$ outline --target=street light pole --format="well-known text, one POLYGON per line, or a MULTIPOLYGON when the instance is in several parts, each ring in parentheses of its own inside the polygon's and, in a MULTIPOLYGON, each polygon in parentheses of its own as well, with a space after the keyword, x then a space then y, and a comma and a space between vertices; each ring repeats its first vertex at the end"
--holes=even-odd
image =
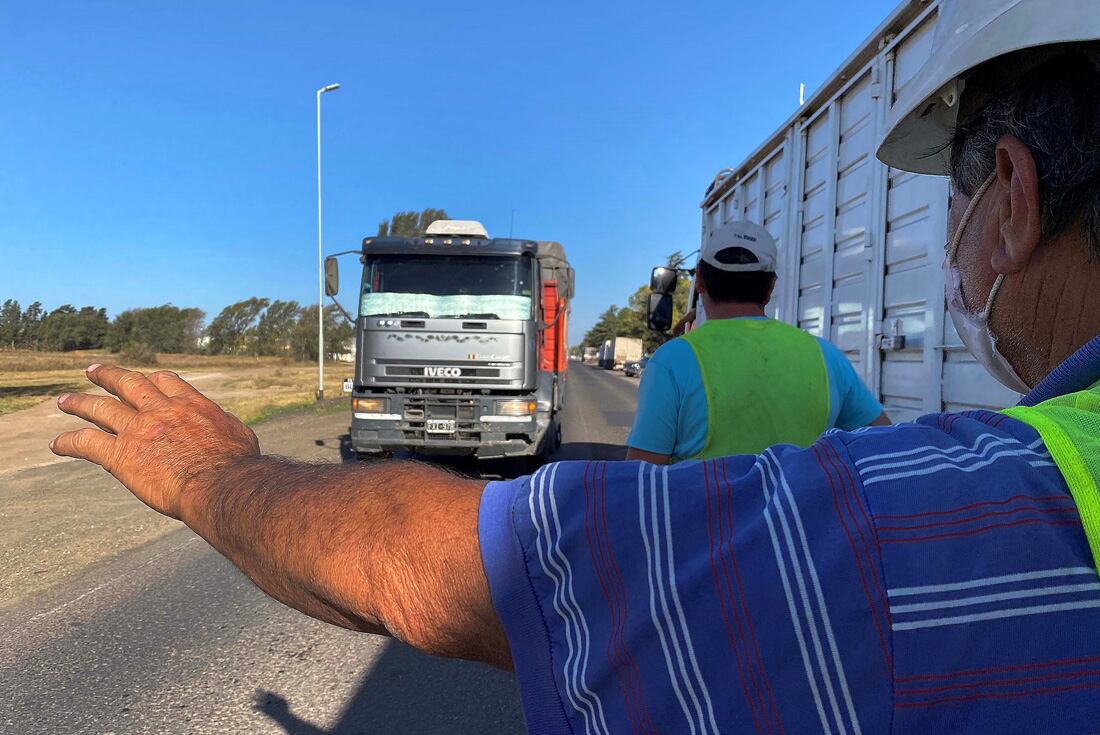
POLYGON ((317 401, 324 401, 324 350, 323 327, 324 271, 323 262, 322 213, 322 174, 321 151, 321 95, 339 88, 340 84, 330 84, 316 90, 316 114, 317 122, 316 126, 317 144, 317 197, 318 277, 319 308, 318 317, 318 382, 317 401))

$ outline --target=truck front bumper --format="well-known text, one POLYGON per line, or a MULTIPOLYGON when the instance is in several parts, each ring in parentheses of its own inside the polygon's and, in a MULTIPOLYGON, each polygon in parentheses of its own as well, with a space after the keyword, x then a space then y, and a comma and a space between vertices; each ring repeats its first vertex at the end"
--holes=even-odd
POLYGON ((471 455, 484 459, 534 455, 538 453, 550 429, 551 417, 549 412, 539 412, 532 416, 522 417, 497 416, 492 413, 495 401, 501 397, 415 396, 390 395, 389 413, 383 414, 353 413, 350 431, 352 448, 359 454, 412 450, 426 454, 449 455, 471 455), (426 430, 428 420, 454 420, 455 433, 431 433, 426 430))

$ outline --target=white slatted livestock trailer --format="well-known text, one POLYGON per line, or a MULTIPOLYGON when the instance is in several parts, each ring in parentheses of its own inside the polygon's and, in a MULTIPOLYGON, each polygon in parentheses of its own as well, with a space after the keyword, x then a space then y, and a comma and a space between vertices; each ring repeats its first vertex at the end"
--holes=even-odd
POLYGON ((989 377, 963 347, 944 306, 942 262, 947 231, 948 179, 909 174, 886 167, 875 158, 875 148, 888 109, 928 57, 937 17, 938 1, 905 1, 795 114, 738 167, 721 171, 702 201, 704 233, 734 218, 760 222, 776 237, 780 248, 779 280, 772 309, 775 316, 834 342, 846 355, 895 421, 909 420, 925 413, 982 407, 999 409, 1014 403, 1019 397, 989 377))

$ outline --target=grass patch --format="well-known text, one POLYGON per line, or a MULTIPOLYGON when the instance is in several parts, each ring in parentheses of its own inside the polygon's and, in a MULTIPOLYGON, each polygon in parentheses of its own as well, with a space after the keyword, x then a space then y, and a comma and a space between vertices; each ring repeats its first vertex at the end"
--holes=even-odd
POLYGON ((0 415, 11 413, 33 407, 48 398, 45 396, 16 396, 8 397, 0 396, 0 415))
MULTIPOLYGON (((266 357, 179 355, 156 354, 158 368, 176 371, 193 378, 197 387, 212 399, 247 423, 256 423, 290 411, 307 410, 333 411, 350 410, 347 396, 342 392, 341 381, 354 373, 354 366, 344 363, 326 363, 325 395, 332 397, 318 408, 315 399, 317 381, 315 364, 292 362, 286 358, 266 357)), ((66 391, 81 391, 90 388, 83 372, 91 363, 117 363, 120 356, 100 351, 80 351, 68 353, 0 350, 0 414, 26 409, 66 391)))
POLYGON ((315 415, 330 415, 342 412, 348 412, 350 422, 350 411, 349 400, 346 396, 341 398, 326 399, 323 403, 319 403, 315 400, 296 402, 279 405, 268 405, 259 409, 247 419, 242 419, 246 424, 253 425, 267 421, 283 415, 294 413, 301 413, 315 415))
POLYGON ((81 389, 81 383, 76 381, 49 381, 9 386, 0 386, 0 415, 30 408, 65 392, 81 389))
MULTIPOLYGON (((69 352, 51 352, 28 350, 0 350, 0 377, 6 377, 11 374, 82 370, 92 363, 119 364, 124 363, 120 355, 103 350, 81 350, 69 352)), ((297 363, 285 357, 258 357, 227 355, 208 355, 155 353, 156 367, 180 371, 217 368, 242 370, 265 368, 271 369, 305 367, 313 363, 297 363)))

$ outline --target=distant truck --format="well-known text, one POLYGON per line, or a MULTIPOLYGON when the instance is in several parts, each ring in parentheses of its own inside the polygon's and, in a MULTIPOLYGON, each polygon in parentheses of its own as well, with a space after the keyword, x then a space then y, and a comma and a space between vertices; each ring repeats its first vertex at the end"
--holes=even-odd
MULTIPOLYGON (((351 446, 358 455, 410 449, 424 454, 471 455, 481 458, 526 457, 540 461, 559 446, 568 361, 567 326, 575 275, 559 242, 491 238, 479 222, 450 220, 433 222, 423 237, 367 237, 359 252, 363 270, 358 298, 355 377, 352 388, 351 446)), ((326 263, 326 291, 333 296, 339 284, 337 263, 331 256, 326 263)))
POLYGON ((597 365, 601 368, 610 369, 612 365, 612 361, 613 349, 611 340, 607 340, 598 348, 597 355, 597 365))
POLYGON ((598 348, 589 346, 584 348, 583 357, 583 364, 594 365, 598 363, 598 348))
POLYGON ((622 369, 625 363, 639 360, 643 353, 643 344, 641 338, 617 337, 612 340, 605 341, 605 351, 600 365, 606 369, 622 369))

